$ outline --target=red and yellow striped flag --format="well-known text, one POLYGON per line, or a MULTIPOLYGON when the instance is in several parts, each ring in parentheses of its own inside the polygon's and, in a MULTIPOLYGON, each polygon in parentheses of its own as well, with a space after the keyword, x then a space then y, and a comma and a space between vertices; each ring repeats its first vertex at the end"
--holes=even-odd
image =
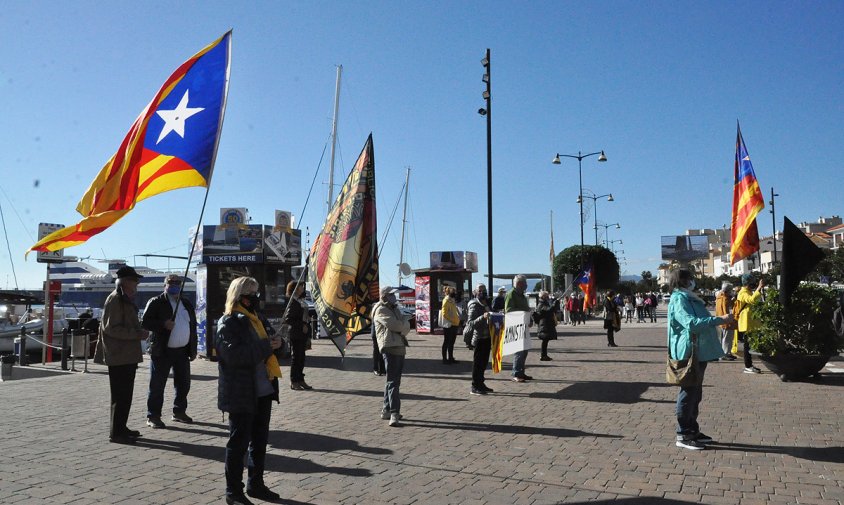
POLYGON ((731 265, 742 259, 747 257, 759 250, 759 237, 755 218, 764 207, 764 198, 762 194, 741 134, 740 128, 737 124, 736 151, 734 169, 734 189, 731 228, 731 242, 730 259, 731 265))

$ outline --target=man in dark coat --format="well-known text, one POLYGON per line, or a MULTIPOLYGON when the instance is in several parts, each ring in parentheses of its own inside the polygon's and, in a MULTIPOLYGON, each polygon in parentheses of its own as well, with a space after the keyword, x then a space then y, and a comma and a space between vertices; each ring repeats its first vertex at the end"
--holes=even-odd
POLYGON ((110 427, 110 443, 134 444, 140 433, 136 430, 128 430, 127 424, 133 393, 135 377, 138 363, 142 362, 141 341, 147 338, 148 332, 142 328, 137 315, 137 308, 134 303, 138 283, 141 276, 132 267, 124 266, 117 271, 117 282, 115 290, 109 294, 105 302, 99 331, 104 361, 108 368, 111 402, 110 427))
POLYGON ((143 313, 142 326, 151 332, 149 351, 151 358, 150 381, 147 405, 147 426, 157 429, 166 427, 161 419, 164 391, 171 369, 173 369, 175 396, 173 406, 172 420, 191 424, 193 419, 186 414, 187 398, 190 388, 190 362, 194 360, 197 354, 197 323, 193 305, 187 300, 181 297, 182 281, 180 276, 172 274, 165 277, 165 292, 149 300, 143 313), (173 315, 177 309, 177 317, 173 315))

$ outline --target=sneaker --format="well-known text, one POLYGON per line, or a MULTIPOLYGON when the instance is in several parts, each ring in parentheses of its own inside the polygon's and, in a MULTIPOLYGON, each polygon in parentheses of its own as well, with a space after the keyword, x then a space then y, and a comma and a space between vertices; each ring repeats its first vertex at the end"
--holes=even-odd
POLYGON ((735 355, 731 354, 727 354, 723 357, 726 359, 730 361, 734 361, 738 359, 737 358, 735 355))
POLYGON ((373 373, 376 376, 382 376, 385 374, 382 372, 380 372, 376 370, 374 370, 373 373))
POLYGON ((128 429, 123 433, 127 436, 133 438, 139 438, 142 436, 140 432, 141 431, 133 430, 128 430, 128 429))
POLYGON ((676 446, 679 447, 692 450, 701 450, 705 449, 705 445, 697 440, 687 439, 678 439, 675 443, 676 446))
POLYGON ((513 376, 510 381, 522 383, 525 382, 525 378, 517 376, 513 376))
POLYGON ((305 390, 311 390, 314 388, 306 383, 307 382, 302 381, 298 384, 305 390))
POLYGON ((523 379, 528 381, 533 380, 533 377, 525 374, 523 374, 522 377, 523 379))
POLYGON ((550 361, 553 359, 548 356, 542 356, 540 359, 540 361, 550 361))
POLYGON ((160 417, 149 417, 146 423, 148 427, 155 429, 161 429, 166 428, 166 426, 162 421, 160 417))
POLYGON ((382 410, 380 416, 382 420, 388 420, 390 419, 390 415, 389 411, 385 410, 382 410))
POLYGON ((292 382, 290 385, 290 389, 292 390, 296 390, 301 391, 306 389, 298 382, 292 382))
POLYGON ((473 395, 486 395, 487 393, 485 390, 477 388, 473 386, 470 390, 470 394, 473 395))
POLYGON ((750 366, 752 367, 748 367, 744 368, 743 373, 752 374, 760 374, 762 370, 754 366, 750 366))
POLYGON ((494 391, 494 390, 484 385, 481 385, 480 388, 481 389, 486 392, 489 393, 495 392, 494 391))
POLYGON ((184 412, 174 412, 171 418, 172 421, 183 422, 181 423, 191 424, 194 420, 184 412))
POLYGON ((699 432, 693 436, 693 439, 698 442, 704 444, 708 444, 713 442, 713 439, 709 436, 699 432))
POLYGON ((394 413, 390 415, 389 426, 393 427, 398 426, 399 426, 399 422, 401 418, 400 414, 394 413))

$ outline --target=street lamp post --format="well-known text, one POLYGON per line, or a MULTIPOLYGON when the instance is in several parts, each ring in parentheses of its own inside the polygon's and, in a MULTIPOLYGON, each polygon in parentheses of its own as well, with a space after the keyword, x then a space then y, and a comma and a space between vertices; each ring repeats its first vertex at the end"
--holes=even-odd
POLYGON ((589 191, 592 195, 584 194, 580 197, 578 197, 578 203, 582 203, 582 197, 584 197, 589 198, 593 200, 593 211, 595 235, 595 245, 599 245, 597 230, 597 200, 601 198, 607 197, 607 202, 613 202, 614 200, 613 196, 611 193, 603 195, 596 195, 589 190, 587 189, 584 191, 589 191))
POLYGON ((487 144, 487 197, 488 203, 487 207, 488 227, 488 293, 492 293, 493 285, 493 238, 492 215, 493 206, 492 199, 492 153, 491 130, 491 82, 490 73, 491 69, 490 56, 490 49, 487 47, 484 58, 481 60, 482 66, 486 69, 481 81, 486 83, 486 90, 481 94, 486 102, 486 107, 478 110, 479 115, 486 116, 487 144))
POLYGON ((582 166, 582 159, 599 154, 598 161, 601 162, 606 162, 607 158, 603 150, 597 152, 589 153, 584 155, 579 151, 577 155, 570 155, 557 153, 552 162, 552 164, 561 165, 561 157, 573 158, 578 160, 579 176, 579 188, 580 220, 581 252, 581 267, 584 267, 584 239, 583 216, 583 205, 582 166))
MULTIPOLYGON (((596 232, 596 238, 597 236, 597 231, 598 227, 603 227, 605 230, 605 247, 609 248, 608 247, 609 242, 608 241, 608 228, 615 226, 616 230, 621 228, 620 223, 604 224, 603 223, 599 224, 596 222, 595 228, 596 232)), ((596 246, 597 244, 597 238, 596 240, 596 246)))
POLYGON ((615 244, 617 243, 621 245, 623 245, 623 241, 622 239, 619 239, 615 240, 607 240, 607 248, 610 248, 613 253, 615 254, 615 244))
POLYGON ((776 263, 777 259, 776 227, 775 208, 775 197, 780 195, 774 193, 774 189, 775 188, 771 187, 771 199, 769 203, 771 207, 770 212, 772 215, 772 225, 773 253, 773 257, 771 265, 772 269, 776 263))

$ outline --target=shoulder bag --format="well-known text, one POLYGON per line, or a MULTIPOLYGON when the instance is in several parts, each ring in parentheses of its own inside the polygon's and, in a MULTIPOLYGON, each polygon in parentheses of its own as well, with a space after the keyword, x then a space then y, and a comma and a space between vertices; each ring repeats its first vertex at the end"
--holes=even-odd
POLYGON ((688 359, 678 360, 671 359, 669 348, 666 369, 666 379, 668 383, 682 387, 693 387, 702 385, 702 377, 697 356, 697 335, 692 333, 692 350, 688 359))

